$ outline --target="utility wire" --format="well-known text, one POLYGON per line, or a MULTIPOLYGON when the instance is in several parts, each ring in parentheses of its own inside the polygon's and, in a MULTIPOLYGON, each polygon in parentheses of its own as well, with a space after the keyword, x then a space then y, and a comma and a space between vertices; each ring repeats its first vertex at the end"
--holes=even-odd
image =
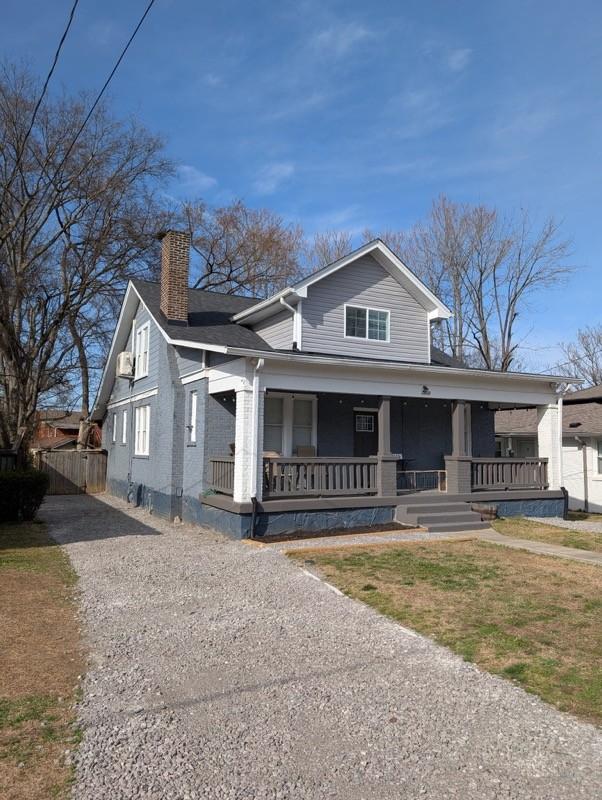
POLYGON ((26 143, 32 131, 38 112, 46 93, 50 81, 57 65, 61 51, 68 34, 74 18, 75 12, 80 0, 74 0, 68 19, 67 25, 64 30, 54 55, 50 69, 47 75, 39 98, 34 109, 29 127, 22 144, 22 153, 16 164, 16 169, 19 165, 20 159, 25 149, 26 143))
POLYGON ((150 0, 144 12, 134 30, 120 54, 114 66, 91 107, 89 111, 64 155, 55 173, 55 178, 60 171, 70 154, 93 114, 132 43, 155 2, 155 0, 150 0))

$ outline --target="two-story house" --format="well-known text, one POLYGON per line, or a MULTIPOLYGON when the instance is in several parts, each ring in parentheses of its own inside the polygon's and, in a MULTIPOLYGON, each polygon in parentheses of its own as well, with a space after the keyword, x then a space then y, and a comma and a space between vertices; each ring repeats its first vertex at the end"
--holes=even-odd
POLYGON ((361 528, 401 521, 419 522, 432 530, 474 529, 481 521, 469 506, 474 499, 496 504, 504 516, 534 510, 541 515, 562 513, 560 444, 561 424, 560 390, 565 379, 553 376, 495 372, 467 368, 431 346, 431 327, 452 313, 381 240, 373 241, 265 300, 188 288, 189 239, 185 233, 170 231, 163 237, 161 283, 131 281, 125 296, 95 406, 94 418, 103 421, 103 444, 108 452, 107 490, 169 518, 190 520, 239 536, 262 535, 292 531, 361 528), (536 407, 538 458, 508 459, 495 458, 494 410, 523 405, 536 407))

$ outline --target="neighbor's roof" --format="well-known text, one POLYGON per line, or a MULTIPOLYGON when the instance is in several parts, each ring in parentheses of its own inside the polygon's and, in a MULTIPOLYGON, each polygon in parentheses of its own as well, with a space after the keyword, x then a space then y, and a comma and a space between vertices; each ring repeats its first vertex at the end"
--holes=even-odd
POLYGON ((73 444, 77 441, 76 437, 68 436, 63 436, 61 437, 44 437, 33 440, 31 444, 31 449, 35 449, 50 450, 59 449, 69 444, 73 444))
POLYGON ((564 403, 578 403, 595 400, 599 400, 602 401, 602 385, 599 385, 568 393, 564 398, 564 403))
POLYGON ((74 426, 79 427, 79 423, 82 418, 82 411, 67 411, 63 409, 43 409, 37 412, 38 421, 43 422, 56 427, 65 427, 74 426))
MULTIPOLYGON (((563 435, 584 436, 602 436, 602 404, 593 402, 573 405, 563 403, 563 435)), ((499 410, 495 414, 495 434, 500 435, 537 435, 537 408, 526 408, 524 409, 499 410)))

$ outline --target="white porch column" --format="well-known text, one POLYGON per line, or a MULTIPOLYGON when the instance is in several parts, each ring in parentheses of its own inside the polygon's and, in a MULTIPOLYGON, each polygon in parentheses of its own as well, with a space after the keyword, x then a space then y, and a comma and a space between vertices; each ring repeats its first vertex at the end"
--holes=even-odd
POLYGON ((563 479, 562 472, 562 403, 558 402, 537 407, 538 417, 537 435, 538 439, 538 457, 548 459, 548 476, 549 488, 557 490, 561 487, 563 479))
POLYGON ((233 501, 238 502, 250 502, 254 495, 259 501, 262 497, 263 477, 262 471, 263 463, 263 406, 264 390, 256 385, 254 391, 253 384, 246 384, 236 390, 235 452, 234 459, 234 478, 233 501))

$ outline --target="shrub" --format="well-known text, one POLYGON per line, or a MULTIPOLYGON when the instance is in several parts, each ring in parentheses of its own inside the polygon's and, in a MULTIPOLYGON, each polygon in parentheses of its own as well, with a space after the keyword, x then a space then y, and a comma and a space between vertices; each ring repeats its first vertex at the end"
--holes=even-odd
POLYGON ((13 471, 0 472, 0 522, 8 522, 29 521, 33 520, 43 500, 48 487, 48 475, 44 472, 33 469, 25 469, 13 471))

